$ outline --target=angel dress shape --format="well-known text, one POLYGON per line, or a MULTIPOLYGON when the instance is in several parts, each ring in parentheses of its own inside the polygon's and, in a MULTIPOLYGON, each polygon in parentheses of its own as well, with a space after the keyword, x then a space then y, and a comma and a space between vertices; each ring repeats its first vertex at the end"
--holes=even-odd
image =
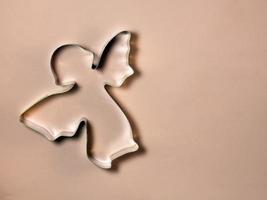
POLYGON ((47 95, 39 101, 22 113, 20 117, 21 122, 32 129, 40 133, 52 141, 61 136, 73 136, 76 132, 81 122, 89 122, 93 137, 92 146, 90 152, 90 159, 98 166, 104 168, 110 168, 112 160, 124 154, 136 151, 138 147, 137 143, 134 141, 131 127, 129 122, 123 112, 106 90, 105 85, 109 85, 115 87, 121 86, 125 79, 134 73, 133 69, 128 64, 131 34, 125 31, 119 33, 114 37, 110 41, 104 49, 102 54, 99 59, 90 51, 78 45, 64 45, 55 50, 51 59, 51 67, 55 80, 57 89, 47 95))

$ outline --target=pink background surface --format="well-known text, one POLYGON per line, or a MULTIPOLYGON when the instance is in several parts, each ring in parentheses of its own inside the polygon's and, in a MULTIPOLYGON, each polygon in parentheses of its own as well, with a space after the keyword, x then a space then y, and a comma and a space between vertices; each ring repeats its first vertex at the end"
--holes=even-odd
POLYGON ((0 1, 0 60, 1 64, 0 137, 0 200, 45 200, 49 199, 68 200, 76 199, 143 200, 181 199, 186 200, 252 200, 265 200, 267 196, 267 148, 266 144, 267 114, 267 25, 267 2, 263 0, 230 0, 146 1, 49 1, 0 1), (99 52, 110 37, 123 29, 135 33, 132 67, 138 72, 123 88, 112 89, 112 93, 127 112, 143 150, 120 159, 115 163, 115 168, 109 171, 98 168, 86 158, 86 135, 84 129, 77 139, 64 139, 59 143, 52 143, 19 123, 19 114, 33 102, 54 86, 54 81, 49 66, 49 57, 55 47, 64 43, 80 43, 99 52))

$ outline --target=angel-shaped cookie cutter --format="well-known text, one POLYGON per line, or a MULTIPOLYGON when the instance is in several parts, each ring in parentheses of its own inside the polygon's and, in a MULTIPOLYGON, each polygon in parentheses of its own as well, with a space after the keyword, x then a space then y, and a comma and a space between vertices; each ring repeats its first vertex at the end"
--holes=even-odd
POLYGON ((118 105, 112 98, 106 90, 105 85, 109 85, 115 87, 120 87, 127 77, 131 76, 134 72, 129 64, 130 42, 131 33, 127 31, 122 31, 114 36, 107 44, 102 52, 101 56, 97 58, 93 52, 77 44, 66 44, 59 47, 52 53, 50 64, 57 88, 43 97, 23 112, 20 116, 20 121, 28 127, 40 133, 48 139, 53 141, 62 136, 70 137, 75 135, 80 124, 84 121, 88 128, 88 121, 93 130, 94 137, 93 144, 88 154, 93 163, 102 168, 110 168, 112 160, 124 154, 138 150, 138 145, 134 140, 132 130, 129 122, 125 115, 118 105))

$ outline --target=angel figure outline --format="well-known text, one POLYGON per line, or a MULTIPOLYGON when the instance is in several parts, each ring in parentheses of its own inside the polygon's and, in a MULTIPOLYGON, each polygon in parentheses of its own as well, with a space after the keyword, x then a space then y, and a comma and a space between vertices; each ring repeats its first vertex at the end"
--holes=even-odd
POLYGON ((122 31, 113 37, 104 48, 101 55, 97 57, 93 52, 77 44, 67 44, 59 47, 52 53, 50 66, 55 79, 56 89, 46 95, 23 112, 20 116, 20 120, 23 124, 41 134, 51 141, 53 141, 62 136, 69 137, 73 136, 82 122, 87 125, 90 124, 93 136, 93 143, 90 152, 90 159, 93 163, 102 168, 111 168, 112 160, 127 153, 133 152, 138 150, 138 145, 134 140, 131 126, 127 118, 119 106, 113 99, 107 91, 105 87, 107 85, 114 87, 120 87, 126 79, 134 73, 129 63, 130 43, 131 33, 127 31, 122 31))

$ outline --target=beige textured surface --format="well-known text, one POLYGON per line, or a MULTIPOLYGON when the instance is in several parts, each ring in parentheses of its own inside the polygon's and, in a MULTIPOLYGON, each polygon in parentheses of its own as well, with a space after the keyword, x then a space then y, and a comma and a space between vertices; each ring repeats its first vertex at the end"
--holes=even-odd
POLYGON ((0 137, 0 200, 45 200, 49 199, 68 200, 76 199, 143 200, 181 199, 186 200, 252 200, 265 200, 267 196, 267 154, 266 150, 267 108, 267 21, 267 1, 251 0, 159 1, 62 1, 32 1, 2 1, 0 3, 0 56, 1 66, 0 137), (127 87, 111 90, 128 114, 142 143, 144 150, 120 160, 116 169, 109 171, 98 168, 87 159, 85 150, 86 140, 84 131, 75 139, 65 139, 55 144, 26 128, 17 120, 21 112, 54 85, 53 78, 49 69, 49 57, 56 46, 66 42, 77 42, 100 52, 102 47, 114 33, 125 29, 136 33, 133 67, 140 73, 128 81, 127 87))

